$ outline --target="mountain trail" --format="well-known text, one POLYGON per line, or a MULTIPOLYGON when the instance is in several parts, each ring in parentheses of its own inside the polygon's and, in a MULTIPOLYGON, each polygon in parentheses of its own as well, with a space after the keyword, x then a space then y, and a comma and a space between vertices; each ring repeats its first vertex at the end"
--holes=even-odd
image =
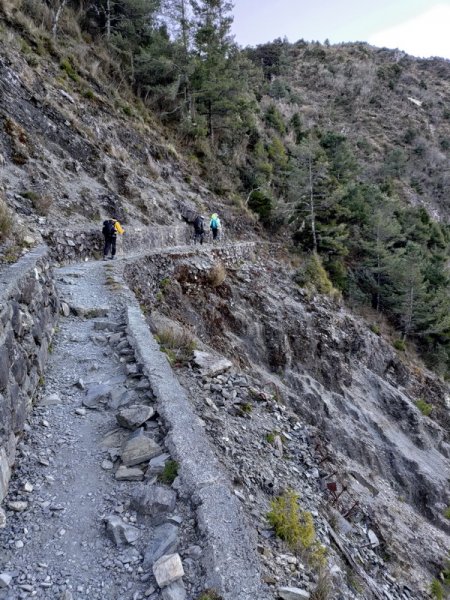
MULTIPOLYGON (((153 391, 130 345, 126 319, 132 303, 130 292, 123 286, 121 272, 130 255, 114 261, 89 261, 55 269, 54 276, 65 313, 55 334, 47 366, 26 431, 19 445, 17 464, 6 505, 8 519, 6 528, 0 531, 0 546, 2 550, 0 600, 15 600, 26 598, 129 600, 198 598, 207 582, 200 558, 205 552, 196 527, 196 517, 189 494, 176 493, 172 486, 159 484, 158 478, 170 457, 165 437, 170 424, 162 421, 153 391), (152 564, 163 555, 174 555, 179 548, 184 561, 172 564, 171 569, 184 571, 183 580, 175 576, 174 582, 155 580, 152 564), (122 421, 127 427, 118 427, 116 413, 136 405, 145 416, 133 423, 122 421), (150 460, 148 470, 142 465, 150 460)), ((235 521, 240 530, 235 545, 246 549, 241 521, 232 514, 235 507, 220 487, 223 500, 213 497, 224 478, 212 466, 210 480, 199 487, 209 489, 201 503, 207 503, 209 493, 215 507, 220 501, 224 519, 235 521)), ((236 581, 243 591, 239 598, 252 598, 255 587, 246 593, 235 558, 227 561, 236 573, 236 581)), ((213 539, 218 533, 210 528, 221 527, 219 514, 215 525, 204 515, 203 531, 213 539)), ((153 253, 191 253, 198 250, 191 247, 170 247, 153 253)), ((192 442, 207 459, 206 441, 192 442)), ((143 338, 151 337, 143 319, 140 315, 143 338)), ((228 533, 219 532, 226 551, 228 533)), ((251 583, 253 574, 251 565, 245 576, 251 583)), ((190 428, 187 408, 183 425, 190 428)), ((162 354, 163 367, 171 371, 166 359, 162 354)), ((195 491, 196 481, 190 481, 191 491, 195 491)), ((165 380, 171 377, 156 373, 165 380)), ((255 585, 261 585, 256 574, 255 585)))

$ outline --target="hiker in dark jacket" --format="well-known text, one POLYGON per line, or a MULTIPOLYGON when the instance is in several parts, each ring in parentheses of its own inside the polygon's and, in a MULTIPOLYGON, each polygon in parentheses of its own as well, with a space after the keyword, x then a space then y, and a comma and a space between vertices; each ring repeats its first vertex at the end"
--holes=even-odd
POLYGON ((202 215, 198 215, 194 221, 194 244, 196 244, 198 240, 202 246, 202 244, 203 244, 205 232, 204 223, 204 218, 202 215))
POLYGON ((121 235, 125 232, 124 231, 120 223, 115 219, 108 219, 104 221, 103 226, 102 232, 104 237, 104 245, 103 260, 107 260, 109 254, 111 251, 111 261, 115 258, 116 251, 116 247, 117 233, 121 235))

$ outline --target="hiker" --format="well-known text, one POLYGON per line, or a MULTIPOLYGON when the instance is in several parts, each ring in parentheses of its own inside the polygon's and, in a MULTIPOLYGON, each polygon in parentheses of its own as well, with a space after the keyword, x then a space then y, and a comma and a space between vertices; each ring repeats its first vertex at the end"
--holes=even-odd
POLYGON ((102 231, 104 238, 104 245, 103 260, 107 260, 109 252, 111 252, 110 260, 114 260, 116 252, 116 247, 117 233, 124 235, 124 230, 119 222, 115 219, 108 219, 103 222, 103 227, 102 231))
POLYGON ((203 244, 205 232, 204 223, 204 216, 202 215, 198 215, 194 221, 194 244, 196 244, 198 240, 202 246, 202 244, 203 244))
POLYGON ((221 228, 221 225, 219 217, 217 213, 213 213, 211 216, 210 224, 210 228, 213 236, 213 241, 215 241, 221 228))

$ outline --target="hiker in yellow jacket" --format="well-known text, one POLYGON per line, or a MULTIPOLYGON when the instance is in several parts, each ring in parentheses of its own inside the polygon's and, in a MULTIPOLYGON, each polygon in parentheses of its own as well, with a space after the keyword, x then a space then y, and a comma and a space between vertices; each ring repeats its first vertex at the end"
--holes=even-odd
POLYGON ((125 231, 124 230, 119 222, 115 219, 108 219, 104 221, 103 226, 102 232, 104 236, 104 245, 103 260, 107 260, 109 252, 111 252, 110 258, 112 261, 115 257, 116 251, 116 246, 117 234, 123 235, 125 231))

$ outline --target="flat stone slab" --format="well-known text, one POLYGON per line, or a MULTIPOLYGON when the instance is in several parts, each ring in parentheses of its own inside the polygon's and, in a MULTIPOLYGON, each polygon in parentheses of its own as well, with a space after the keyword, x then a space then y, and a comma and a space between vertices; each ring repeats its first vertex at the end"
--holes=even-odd
POLYGON ((139 432, 139 435, 134 435, 123 444, 121 455, 121 460, 125 466, 134 466, 148 461, 154 457, 162 453, 161 447, 152 439, 139 432))
POLYGON ((213 377, 222 373, 230 369, 233 365, 230 361, 226 359, 221 357, 217 357, 211 354, 201 351, 196 350, 194 353, 194 364, 201 370, 202 374, 213 377))
POLYGON ((163 588, 180 579, 184 576, 184 571, 181 559, 178 554, 163 555, 159 560, 154 563, 153 567, 153 571, 156 581, 160 588, 163 588))
POLYGON ((111 386, 107 384, 95 384, 88 387, 86 391, 86 396, 82 402, 85 407, 92 409, 98 409, 105 405, 110 398, 111 390, 111 386))
POLYGON ((170 458, 170 454, 164 453, 150 460, 146 474, 147 478, 156 475, 161 474, 164 469, 166 463, 170 458))
POLYGON ((149 568, 160 558, 165 555, 175 552, 177 550, 178 542, 178 536, 179 528, 175 525, 171 523, 165 523, 155 528, 153 538, 145 551, 143 565, 144 568, 149 568))
POLYGON ((133 544, 139 539, 140 533, 137 528, 126 523, 119 517, 115 515, 110 515, 105 520, 106 531, 108 535, 117 546, 121 546, 127 544, 133 544))
POLYGON ((186 595, 186 590, 182 579, 181 579, 169 585, 162 589, 161 595, 163 600, 185 600, 187 596, 186 595))
POLYGON ((136 467, 128 467, 121 465, 117 470, 115 474, 115 479, 121 481, 142 481, 144 477, 144 474, 142 470, 136 467))
POLYGON ((176 499, 176 493, 172 489, 157 485, 143 485, 134 493, 131 499, 131 505, 133 509, 142 514, 148 515, 157 523, 163 521, 166 515, 175 509, 176 499))
POLYGON ((154 416, 155 412, 152 407, 144 405, 133 405, 131 406, 120 410, 116 417, 118 424, 126 428, 133 430, 138 428, 154 416))
POLYGON ((306 591, 299 588, 291 587, 283 587, 278 589, 278 598, 285 600, 306 600, 310 598, 310 594, 306 591))

